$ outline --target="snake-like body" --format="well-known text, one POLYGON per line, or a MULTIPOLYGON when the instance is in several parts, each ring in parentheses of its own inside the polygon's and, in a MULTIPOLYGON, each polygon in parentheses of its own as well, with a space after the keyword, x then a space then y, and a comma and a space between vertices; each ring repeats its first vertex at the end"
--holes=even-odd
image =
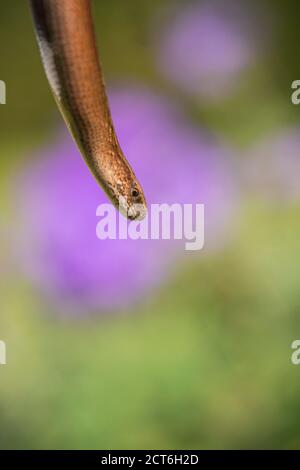
POLYGON ((97 49, 90 0, 30 0, 36 34, 44 68, 55 99, 61 111, 66 123, 91 171, 114 205, 130 219, 141 219, 147 214, 146 203, 143 191, 131 167, 125 157, 121 149, 114 129, 97 49))

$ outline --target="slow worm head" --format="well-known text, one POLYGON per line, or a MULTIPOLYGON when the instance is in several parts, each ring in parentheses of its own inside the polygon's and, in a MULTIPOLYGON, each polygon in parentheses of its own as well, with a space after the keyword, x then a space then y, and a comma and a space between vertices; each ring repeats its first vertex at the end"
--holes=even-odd
POLYGON ((38 43, 45 71, 55 99, 61 111, 66 123, 91 171, 114 205, 125 215, 130 219, 143 219, 147 211, 146 203, 143 191, 131 167, 127 161, 121 149, 114 129, 100 63, 98 56, 92 17, 90 0, 30 0, 31 9, 38 43))

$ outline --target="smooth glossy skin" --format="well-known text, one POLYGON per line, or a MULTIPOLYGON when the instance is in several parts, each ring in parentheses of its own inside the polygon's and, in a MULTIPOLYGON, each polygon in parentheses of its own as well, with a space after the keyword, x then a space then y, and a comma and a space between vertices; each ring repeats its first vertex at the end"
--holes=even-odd
POLYGON ((45 71, 54 96, 69 129, 78 145, 81 152, 91 171, 114 205, 125 215, 130 219, 143 219, 147 211, 146 203, 143 191, 123 153, 118 142, 113 125, 98 55, 92 18, 90 0, 30 0, 31 8, 38 42, 45 71))

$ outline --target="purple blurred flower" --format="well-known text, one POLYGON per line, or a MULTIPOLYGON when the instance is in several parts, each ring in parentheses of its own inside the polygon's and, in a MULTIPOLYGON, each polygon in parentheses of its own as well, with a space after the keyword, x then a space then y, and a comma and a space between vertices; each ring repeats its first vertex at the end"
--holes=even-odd
POLYGON ((157 53, 159 66, 165 76, 187 93, 198 96, 203 100, 218 100, 232 91, 241 77, 242 73, 257 61, 258 52, 261 48, 261 35, 259 29, 261 18, 255 18, 255 9, 252 2, 248 7, 245 2, 219 1, 209 1, 188 5, 181 8, 173 20, 165 28, 161 38, 157 42, 157 53))
POLYGON ((263 197, 270 202, 280 203, 300 201, 300 188, 299 184, 300 166, 300 158, 299 154, 300 140, 300 129, 296 127, 284 130, 277 134, 271 135, 255 145, 247 154, 246 163, 244 168, 245 178, 251 190, 263 197))
MULTIPOLYGON (((43 151, 22 176, 19 188, 21 199, 20 206, 25 217, 26 233, 22 252, 27 255, 24 264, 27 275, 46 292, 66 306, 70 303, 73 311, 76 305, 78 311, 94 309, 116 309, 134 302, 155 286, 161 283, 174 256, 184 252, 184 242, 179 246, 166 241, 154 240, 102 240, 96 239, 96 207, 103 202, 107 202, 106 197, 94 180, 69 136, 64 131, 56 144, 43 151)), ((213 141, 182 121, 175 110, 165 101, 151 92, 138 89, 119 89, 110 94, 113 115, 121 145, 143 185, 148 203, 206 203, 206 248, 222 240, 222 234, 234 206, 233 202, 235 190, 230 171, 230 156, 216 145, 213 141)))

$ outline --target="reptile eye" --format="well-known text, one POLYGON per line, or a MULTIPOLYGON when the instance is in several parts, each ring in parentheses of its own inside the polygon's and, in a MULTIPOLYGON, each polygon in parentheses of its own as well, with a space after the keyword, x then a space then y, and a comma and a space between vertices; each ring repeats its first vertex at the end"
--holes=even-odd
POLYGON ((132 197, 137 198, 139 195, 139 191, 135 188, 134 187, 131 191, 131 193, 132 197))

